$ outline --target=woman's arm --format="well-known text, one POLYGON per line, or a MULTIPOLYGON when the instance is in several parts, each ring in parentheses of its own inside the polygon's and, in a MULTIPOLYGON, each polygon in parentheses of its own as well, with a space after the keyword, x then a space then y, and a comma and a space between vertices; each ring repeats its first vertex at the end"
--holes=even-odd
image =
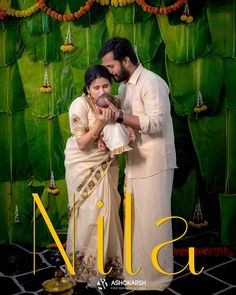
POLYGON ((109 109, 102 108, 98 108, 98 113, 97 118, 94 125, 91 129, 76 140, 80 150, 85 150, 88 145, 92 142, 93 142, 98 138, 99 134, 103 128, 106 124, 106 123, 110 121, 111 117, 111 110, 109 109))

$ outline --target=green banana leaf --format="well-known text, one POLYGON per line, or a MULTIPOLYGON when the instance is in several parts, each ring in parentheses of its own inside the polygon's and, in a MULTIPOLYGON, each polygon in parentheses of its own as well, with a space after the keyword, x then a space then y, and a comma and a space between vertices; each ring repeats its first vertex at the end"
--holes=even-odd
POLYGON ((157 15, 157 18, 162 37, 166 46, 166 52, 169 60, 174 63, 183 63, 203 56, 207 54, 211 51, 211 39, 208 24, 206 12, 206 7, 204 7, 202 12, 202 16, 198 18, 188 25, 183 24, 173 25, 170 24, 167 15, 157 15))
MULTIPOLYGON (((74 67, 82 69, 86 68, 93 64, 99 63, 97 56, 99 50, 106 39, 107 33, 105 24, 105 20, 85 28, 81 26, 75 26, 73 22, 71 25, 72 31, 73 44, 77 47, 75 51, 70 53, 71 52, 64 53, 64 60, 74 67)), ((61 26, 62 36, 65 41, 68 28, 68 24, 64 22, 61 26)))
POLYGON ((67 140, 71 135, 69 123, 69 118, 68 113, 63 113, 58 116, 58 121, 60 130, 61 138, 62 142, 63 150, 65 149, 67 140))
POLYGON ((167 74, 166 73, 165 56, 165 47, 164 42, 162 42, 159 47, 159 48, 154 57, 152 61, 149 62, 144 64, 144 67, 154 72, 164 79, 168 84, 167 74))
MULTIPOLYGON (((140 6, 135 3, 122 7, 118 6, 119 7, 109 6, 109 10, 112 14, 113 18, 113 22, 116 24, 128 24, 146 21, 147 19, 151 17, 152 14, 145 12, 144 11, 140 6)), ((158 0, 156 1, 158 6, 159 4, 160 6, 160 1, 158 0)))
MULTIPOLYGON (((11 186, 10 182, 4 182, 0 181, 1 202, 0 211, 1 220, 0 235, 0 244, 8 244, 9 242, 9 235, 8 231, 9 225, 8 226, 9 207, 11 199, 9 197, 10 194, 12 190, 11 191, 11 186)), ((0 170, 1 172, 2 170, 2 169, 0 170)), ((0 116, 1 118, 1 114, 0 116)))
MULTIPOLYGON (((80 18, 73 21, 74 25, 78 26, 82 26, 83 28, 88 27, 97 23, 103 21, 104 18, 108 10, 108 6, 107 5, 103 6, 95 2, 90 10, 85 14, 80 17, 80 18)), ((86 1, 84 0, 80 0, 76 1, 72 0, 68 0, 68 4, 70 8, 70 11, 73 13, 77 11, 86 4, 86 1)))
MULTIPOLYGON (((75 87, 75 98, 82 95, 83 91, 84 84, 84 80, 85 70, 83 69, 78 68, 71 66, 71 70, 73 82, 73 86, 75 87)), ((69 110, 69 106, 68 108, 67 112, 69 110)))
POLYGON ((235 232, 236 216, 235 212, 236 210, 236 194, 219 194, 220 205, 221 223, 221 234, 220 236, 222 245, 227 246, 234 247, 233 251, 236 247, 236 230, 235 232))
POLYGON ((209 26, 212 38, 212 46, 216 53, 224 57, 235 57, 236 49, 236 41, 235 43, 236 35, 236 29, 235 31, 236 23, 236 1, 234 0, 217 1, 213 0, 208 0, 208 8, 207 13, 209 26))
POLYGON ((53 119, 47 118, 42 118, 35 116, 31 113, 29 108, 25 113, 25 121, 28 141, 29 155, 31 165, 33 170, 33 174, 36 180, 43 181, 50 179, 50 174, 52 169, 54 174, 55 180, 62 179, 64 178, 64 153, 60 131, 57 116, 53 119))
POLYGON ((173 184, 176 188, 184 184, 188 176, 190 171, 193 167, 197 167, 197 161, 193 145, 191 136, 189 131, 188 122, 186 117, 180 117, 172 110, 171 114, 173 123, 175 142, 175 146, 177 162, 177 169, 175 169, 174 180, 173 184))
POLYGON ((142 63, 146 63, 152 61, 162 41, 160 33, 155 16, 151 16, 147 21, 141 23, 133 24, 117 24, 115 23, 111 12, 109 11, 106 16, 107 28, 109 37, 119 36, 129 39, 132 44, 137 47, 138 55, 142 63))
MULTIPOLYGON (((203 8, 205 8, 207 3, 207 0, 196 0, 198 1, 192 0, 188 0, 187 2, 190 14, 193 18, 193 20, 195 20, 201 17, 203 8)), ((178 9, 174 11, 173 11, 167 15, 169 20, 170 25, 174 25, 183 24, 183 23, 181 20, 181 15, 183 14, 185 7, 185 5, 178 9)), ((174 4, 177 1, 169 0, 165 0, 162 2, 164 2, 166 6, 174 4)))
POLYGON ((28 178, 31 174, 31 167, 30 167, 28 151, 26 134, 24 120, 24 111, 19 111, 14 114, 9 115, 8 113, 0 113, 0 135, 1 133, 0 142, 1 149, 0 164, 0 181, 13 181, 20 180, 28 178))
POLYGON ((192 118, 188 118, 189 127, 192 138, 193 143, 197 155, 201 173, 202 177, 206 184, 206 191, 208 192, 223 191, 225 186, 225 181, 226 145, 225 138, 226 140, 226 124, 225 107, 222 102, 216 111, 213 115, 209 116, 200 116, 196 119, 192 118))
POLYGON ((226 172, 226 182, 225 193, 230 194, 236 194, 236 185, 235 181, 236 173, 236 141, 236 102, 235 98, 236 88, 235 78, 236 72, 236 59, 224 59, 224 78, 225 92, 226 114, 226 136, 227 134, 226 141, 227 148, 226 155, 227 153, 226 172))
POLYGON ((26 103, 22 82, 17 63, 13 63, 13 64, 4 67, 0 67, 0 81, 2 81, 2 87, 0 87, 0 98, 1 96, 0 105, 0 113, 2 112, 6 112, 10 114, 22 110, 27 107, 27 101, 26 103))
POLYGON ((69 105, 72 100, 75 96, 75 90, 73 84, 71 71, 70 66, 62 61, 61 62, 53 63, 48 64, 47 69, 49 80, 49 82, 53 89, 52 93, 44 93, 40 92, 40 88, 44 83, 44 75, 46 69, 43 62, 34 62, 24 53, 21 59, 18 60, 18 63, 25 93, 26 99, 30 108, 31 112, 37 117, 52 117, 57 115, 68 111, 69 105))
MULTIPOLYGON (((44 207, 46 209, 51 221, 52 221, 54 227, 58 229, 63 230, 66 232, 68 224, 68 201, 67 188, 65 179, 63 179, 55 182, 56 186, 59 190, 59 194, 55 195, 50 194, 46 191, 50 184, 50 181, 46 181, 45 184, 46 184, 42 193, 41 197, 40 197, 44 207)), ((40 211, 37 206, 35 216, 37 220, 43 219, 43 218, 40 211)), ((34 190, 34 186, 31 186, 31 189, 34 190)))
POLYGON ((63 43, 63 41, 60 34, 60 26, 59 22, 55 22, 56 25, 54 27, 52 31, 48 33, 44 33, 40 35, 32 35, 30 31, 25 23, 21 26, 21 30, 22 36, 25 46, 25 48, 31 60, 36 61, 41 61, 50 62, 57 61, 61 60, 62 56, 60 49, 60 47, 63 43))
MULTIPOLYGON (((190 169, 186 180, 182 185, 178 186, 173 186, 171 203, 172 209, 172 215, 175 216, 179 216, 183 218, 187 221, 191 220, 193 216, 195 206, 197 201, 199 197, 199 177, 198 173, 196 169, 190 169)), ((177 228, 174 230, 177 231, 177 228)))
POLYGON ((193 116, 193 110, 197 103, 197 98, 200 90, 204 102, 208 106, 207 114, 213 114, 216 110, 219 104, 220 95, 223 84, 223 60, 218 56, 212 54, 187 63, 181 64, 176 64, 172 62, 167 58, 166 61, 167 74, 168 78, 175 110, 179 116, 193 116))
MULTIPOLYGON (((27 30, 30 35, 39 35, 44 33, 48 33, 58 29, 59 25, 60 27, 60 22, 52 19, 48 14, 40 9, 38 11, 33 14, 29 17, 23 18, 23 20, 26 24, 27 30)), ((18 2, 21 10, 27 9, 33 5, 35 4, 35 0, 23 0, 18 2)), ((59 7, 61 7, 60 11, 64 11, 66 6, 66 5, 65 1, 56 1, 57 6, 60 5, 57 8, 59 12, 59 7)), ((50 4, 49 2, 49 7, 55 9, 55 5, 50 4)), ((56 2, 54 1, 49 1, 52 2, 56 2)))
POLYGON ((22 52, 24 47, 21 36, 20 31, 20 22, 18 21, 11 26, 9 27, 2 26, 0 30, 0 48, 1 46, 0 55, 0 67, 9 65, 10 64, 16 61, 16 59, 20 56, 22 52))

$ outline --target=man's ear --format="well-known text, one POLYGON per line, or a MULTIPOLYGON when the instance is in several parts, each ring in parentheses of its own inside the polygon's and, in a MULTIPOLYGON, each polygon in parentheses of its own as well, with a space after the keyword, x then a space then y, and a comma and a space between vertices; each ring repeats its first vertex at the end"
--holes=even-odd
POLYGON ((123 60, 123 65, 127 67, 129 66, 131 61, 130 62, 130 58, 126 56, 123 60))

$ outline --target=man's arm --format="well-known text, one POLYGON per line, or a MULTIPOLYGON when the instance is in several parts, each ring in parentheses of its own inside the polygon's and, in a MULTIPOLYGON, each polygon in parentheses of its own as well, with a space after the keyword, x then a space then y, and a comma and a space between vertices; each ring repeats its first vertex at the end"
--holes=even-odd
POLYGON ((111 101, 106 100, 107 103, 112 113, 112 119, 116 122, 118 117, 120 116, 120 112, 123 112, 123 123, 129 127, 140 130, 140 124, 139 117, 137 116, 132 115, 124 113, 123 111, 119 109, 110 102, 111 101))

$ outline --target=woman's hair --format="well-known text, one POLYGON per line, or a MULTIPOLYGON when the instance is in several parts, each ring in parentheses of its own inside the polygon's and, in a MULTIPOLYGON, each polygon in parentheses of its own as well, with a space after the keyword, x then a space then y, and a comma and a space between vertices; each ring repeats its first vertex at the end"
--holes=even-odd
POLYGON ((87 88, 89 88, 93 81, 98 78, 104 78, 108 80, 111 84, 111 75, 106 67, 105 67, 101 65, 94 65, 90 67, 86 70, 85 76, 84 79, 85 86, 84 84, 83 92, 87 95, 88 93, 87 88))
POLYGON ((98 54, 98 58, 100 59, 104 57, 107 53, 112 52, 113 52, 113 56, 114 60, 117 60, 121 62, 125 57, 129 57, 131 61, 134 65, 137 65, 138 63, 138 59, 136 54, 129 40, 125 38, 118 37, 114 37, 110 39, 106 41, 106 42, 98 54))

